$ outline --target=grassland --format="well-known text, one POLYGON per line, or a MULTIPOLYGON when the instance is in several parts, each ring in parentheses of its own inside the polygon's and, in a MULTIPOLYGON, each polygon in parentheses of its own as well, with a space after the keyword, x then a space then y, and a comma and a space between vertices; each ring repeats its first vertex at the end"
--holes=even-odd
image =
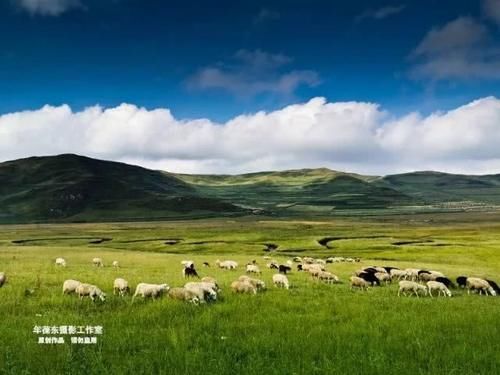
POLYGON ((437 269, 452 277, 464 274, 500 279, 500 218, 499 214, 470 213, 457 215, 450 214, 302 220, 280 220, 220 219, 174 222, 1 226, 0 231, 0 270, 7 273, 10 281, 0 291, 0 374, 350 374, 500 374, 500 298, 469 296, 458 290, 452 299, 397 298, 395 285, 371 289, 367 292, 350 291, 346 280, 355 269, 373 264, 437 269), (110 295, 114 277, 125 277, 133 285, 139 282, 166 282, 172 286, 182 286, 180 260, 190 258, 199 265, 206 260, 212 264, 216 259, 233 259, 243 264, 255 258, 263 268, 263 278, 269 286, 272 272, 264 267, 264 254, 283 261, 294 255, 331 256, 360 256, 362 263, 327 265, 345 282, 337 285, 318 284, 302 273, 293 272, 289 277, 293 287, 288 291, 271 288, 256 296, 233 295, 228 287, 243 271, 232 272, 198 266, 200 274, 215 276, 223 287, 223 299, 213 304, 197 307, 166 299, 131 303, 130 296, 123 299, 110 295), (32 330, 34 325, 103 325, 104 334, 96 346, 60 345, 38 345, 32 330), (100 285, 110 296, 104 304, 61 295, 62 282, 69 277, 100 285), (100 255, 108 266, 101 269, 92 268, 90 260, 100 255), (54 268, 53 259, 64 256, 68 262, 67 268, 54 268), (336 237, 325 247, 317 242, 324 237, 336 237), (270 242, 279 246, 273 253, 263 251, 270 242), (119 269, 108 267, 115 258, 123 266, 119 269), (35 294, 26 297, 25 290, 35 288, 35 294), (406 245, 397 242, 413 242, 406 245))

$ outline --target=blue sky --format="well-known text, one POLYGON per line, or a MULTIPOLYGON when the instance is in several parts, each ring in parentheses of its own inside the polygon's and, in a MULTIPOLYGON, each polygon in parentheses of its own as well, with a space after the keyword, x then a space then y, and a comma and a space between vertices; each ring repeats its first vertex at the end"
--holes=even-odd
POLYGON ((0 161, 35 155, 48 155, 71 152, 105 159, 122 161, 158 169, 191 173, 233 173, 283 169, 325 167, 367 174, 384 174, 429 169, 461 173, 500 173, 500 23, 500 0, 414 0, 288 1, 32 0, 5 0, 0 2, 0 161))
POLYGON ((373 101, 396 114, 418 109, 424 113, 436 110, 446 110, 476 98, 498 94, 500 82, 497 78, 470 79, 466 76, 437 80, 432 77, 412 77, 412 70, 417 62, 410 56, 429 31, 461 16, 474 17, 487 26, 490 38, 498 39, 497 25, 485 19, 480 1, 463 0, 415 1, 250 1, 213 1, 208 7, 206 1, 72 0, 9 0, 0 3, 0 113, 39 108, 45 104, 68 104, 75 110, 96 104, 108 107, 127 102, 150 108, 169 107, 176 116, 183 118, 207 117, 217 121, 224 121, 238 114, 273 109, 319 96, 325 97, 330 101, 373 101), (293 71, 299 72, 291 86, 275 91, 265 88, 249 88, 249 82, 274 82, 293 71), (274 66, 267 61, 256 67, 250 67, 258 52, 284 58, 274 66), (202 84, 201 72, 214 68, 231 76, 228 83, 225 76, 211 78, 208 83, 202 84), (247 52, 246 60, 241 58, 241 51, 247 52))

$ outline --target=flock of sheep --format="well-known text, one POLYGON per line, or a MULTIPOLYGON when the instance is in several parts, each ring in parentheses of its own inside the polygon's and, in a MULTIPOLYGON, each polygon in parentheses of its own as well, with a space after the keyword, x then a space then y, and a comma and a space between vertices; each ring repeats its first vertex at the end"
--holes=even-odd
MULTIPOLYGON (((400 269, 396 267, 383 267, 373 266, 357 270, 350 278, 351 291, 356 288, 366 290, 370 287, 391 283, 395 281, 399 281, 399 289, 397 295, 429 295, 433 298, 433 292, 448 297, 452 296, 451 288, 466 288, 469 294, 473 292, 493 296, 500 295, 500 287, 492 280, 473 277, 460 276, 456 278, 456 284, 441 272, 414 268, 400 269)), ((166 284, 160 284, 140 283, 136 286, 132 301, 137 297, 157 299, 166 293, 170 298, 197 304, 216 301, 221 290, 216 280, 212 277, 206 277, 200 278, 193 262, 185 259, 182 263, 182 274, 184 278, 198 278, 200 281, 189 281, 182 287, 171 287, 166 284)), ((312 279, 327 283, 341 283, 340 278, 325 269, 326 263, 351 262, 359 262, 360 259, 336 257, 332 257, 325 259, 317 259, 310 257, 296 257, 281 264, 265 255, 264 259, 268 260, 266 268, 278 270, 272 277, 273 286, 289 289, 290 283, 286 274, 292 271, 292 267, 295 263, 298 272, 306 272, 310 274, 312 279)), ((265 281, 248 276, 262 274, 256 259, 245 265, 246 274, 231 283, 231 290, 235 293, 256 294, 266 289, 265 281)), ((71 279, 63 282, 63 294, 75 294, 81 298, 87 297, 94 301, 98 300, 105 301, 107 295, 98 286, 71 279)), ((113 284, 113 294, 122 297, 130 293, 130 289, 128 281, 122 278, 116 278, 113 284)), ((239 266, 237 262, 230 260, 221 261, 216 259, 215 264, 219 268, 225 270, 237 270, 239 266)), ((104 267, 102 259, 97 257, 92 259, 92 264, 96 267, 104 267)), ((66 260, 58 257, 55 261, 55 266, 66 267, 66 260)), ((0 288, 4 285, 7 280, 5 273, 0 271, 0 288)), ((114 260, 112 266, 119 269, 119 262, 114 260)), ((203 266, 210 267, 209 263, 204 261, 203 266)))

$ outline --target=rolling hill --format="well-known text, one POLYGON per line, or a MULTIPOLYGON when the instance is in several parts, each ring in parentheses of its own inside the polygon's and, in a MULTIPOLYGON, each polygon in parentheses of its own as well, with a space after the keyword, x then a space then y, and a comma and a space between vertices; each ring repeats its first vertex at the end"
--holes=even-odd
POLYGON ((330 170, 325 168, 262 172, 238 175, 197 175, 175 174, 114 162, 98 160, 71 154, 45 157, 35 157, 0 163, 0 223, 131 220, 146 220, 238 216, 253 214, 284 217, 297 216, 324 216, 381 210, 408 211, 426 209, 469 209, 473 207, 500 208, 500 175, 473 176, 448 174, 437 172, 416 172, 385 176, 367 176, 330 170))

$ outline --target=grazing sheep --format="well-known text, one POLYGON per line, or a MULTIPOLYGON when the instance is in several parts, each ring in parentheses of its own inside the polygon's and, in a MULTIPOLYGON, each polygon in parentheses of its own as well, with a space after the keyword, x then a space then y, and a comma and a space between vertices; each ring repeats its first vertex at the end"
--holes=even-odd
POLYGON ((118 278, 114 280, 113 289, 113 294, 116 295, 124 296, 124 295, 129 293, 130 289, 128 283, 125 279, 121 278, 118 278))
POLYGON ((118 261, 116 260, 112 262, 112 266, 116 268, 119 268, 120 266, 118 261))
POLYGON ((285 274, 288 274, 286 273, 291 271, 291 267, 287 265, 279 265, 278 270, 278 272, 287 275, 285 274))
POLYGON ((101 301, 105 301, 106 294, 100 289, 97 286, 85 283, 80 283, 77 287, 75 291, 78 296, 79 296, 81 300, 83 297, 87 296, 94 302, 98 297, 101 301))
POLYGON ((297 263, 301 263, 302 262, 302 258, 298 256, 297 256, 293 258, 293 262, 297 263))
POLYGON ((436 279, 432 281, 442 282, 447 288, 454 288, 455 286, 451 280, 446 277, 436 277, 436 279))
POLYGON ((66 267, 66 262, 64 258, 58 257, 60 258, 56 258, 55 263, 56 266, 66 267))
POLYGON ((358 288, 362 289, 367 290, 370 284, 362 278, 361 278, 357 276, 353 276, 351 278, 350 276, 351 288, 352 291, 355 287, 358 288))
POLYGON ((173 299, 184 301, 192 303, 196 305, 200 303, 200 300, 197 294, 192 290, 182 287, 177 287, 175 288, 171 288, 168 292, 168 296, 173 299))
POLYGON ((238 280, 231 283, 231 289, 236 293, 240 293, 257 294, 257 288, 250 283, 251 282, 241 281, 238 280))
POLYGON ((456 282, 459 287, 461 288, 465 288, 466 286, 466 284, 467 276, 460 276, 456 278, 456 282))
POLYGON ((419 292, 422 291, 426 296, 427 294, 427 288, 424 286, 414 281, 403 280, 399 282, 399 284, 398 297, 401 293, 406 296, 406 292, 411 292, 412 295, 414 293, 418 298, 419 296, 419 292))
POLYGON ((221 262, 218 258, 215 263, 218 267, 224 269, 229 270, 233 270, 237 268, 238 267, 238 263, 234 261, 229 260, 223 261, 221 262))
POLYGON ((265 284, 262 280, 251 278, 250 277, 246 275, 243 275, 238 278, 238 281, 245 282, 252 284, 258 291, 260 290, 264 290, 266 289, 266 285, 265 284))
POLYGON ((488 293, 493 296, 496 296, 496 292, 486 280, 479 278, 467 278, 466 282, 466 286, 468 290, 469 295, 471 290, 478 290, 478 291, 480 295, 481 295, 483 291, 487 297, 488 293))
POLYGON ((162 294, 170 289, 167 284, 157 284, 139 283, 136 288, 132 301, 134 301, 135 297, 140 296, 144 298, 150 297, 154 299, 159 298, 162 294))
POLYGON ((64 281, 63 286, 63 295, 66 294, 68 294, 75 293, 77 288, 77 287, 82 283, 76 280, 69 279, 69 280, 64 281))
POLYGON ((420 271, 418 274, 418 281, 425 282, 429 281, 434 280, 432 274, 428 271, 420 271))
POLYGON ((318 280, 323 281, 329 284, 331 283, 335 283, 339 282, 339 278, 337 276, 330 272, 324 271, 320 271, 317 275, 318 280))
POLYGON ((207 262, 203 262, 203 266, 206 267, 210 267, 210 264, 207 262))
POLYGON ((405 269, 406 274, 405 277, 406 280, 416 281, 418 280, 419 272, 421 272, 421 270, 419 269, 412 268, 409 268, 405 269))
POLYGON ((261 274, 260 268, 257 265, 253 264, 247 264, 246 267, 246 272, 249 273, 261 274))
POLYGON ((284 287, 285 289, 289 289, 289 283, 288 279, 285 275, 281 274, 274 274, 272 278, 274 286, 277 287, 284 287))
POLYGON ((201 303, 208 301, 216 301, 217 297, 218 286, 214 283, 208 282, 189 282, 184 285, 185 288, 190 290, 194 292, 199 298, 201 303))
POLYGON ((220 292, 221 290, 215 278, 207 276, 200 279, 201 282, 210 283, 214 285, 215 285, 216 292, 220 292))
POLYGON ((390 275, 386 272, 378 272, 373 275, 380 281, 378 282, 384 282, 387 284, 392 282, 390 275))
POLYGON ((397 269, 392 269, 390 272, 391 279, 394 280, 401 280, 406 278, 407 276, 407 275, 406 271, 397 269))
POLYGON ((316 269, 320 271, 324 271, 325 269, 324 265, 316 264, 315 263, 311 264, 307 263, 307 264, 298 265, 298 269, 300 271, 309 271, 312 269, 316 269), (302 267, 299 268, 299 265, 300 266, 302 267))
POLYGON ((498 295, 500 295, 500 288, 497 283, 491 280, 487 279, 486 280, 490 285, 496 293, 498 295))
POLYGON ((445 284, 438 281, 428 281, 426 284, 428 288, 429 294, 432 298, 433 297, 432 293, 433 289, 438 291, 438 296, 442 295, 441 294, 442 292, 443 296, 446 296, 451 297, 452 295, 450 291, 445 284))
POLYGON ((311 264, 315 262, 314 258, 310 257, 304 257, 302 261, 304 262, 302 263, 311 264))
POLYGON ((104 266, 103 262, 101 258, 95 257, 97 258, 93 258, 92 261, 93 265, 97 267, 104 267, 104 266))
POLYGON ((376 285, 380 286, 380 280, 376 277, 374 273, 368 272, 363 272, 358 275, 358 277, 359 277, 370 283, 372 286, 376 285))
POLYGON ((182 273, 184 278, 194 277, 199 278, 199 276, 197 272, 194 267, 194 263, 191 263, 190 265, 183 268, 182 273))

